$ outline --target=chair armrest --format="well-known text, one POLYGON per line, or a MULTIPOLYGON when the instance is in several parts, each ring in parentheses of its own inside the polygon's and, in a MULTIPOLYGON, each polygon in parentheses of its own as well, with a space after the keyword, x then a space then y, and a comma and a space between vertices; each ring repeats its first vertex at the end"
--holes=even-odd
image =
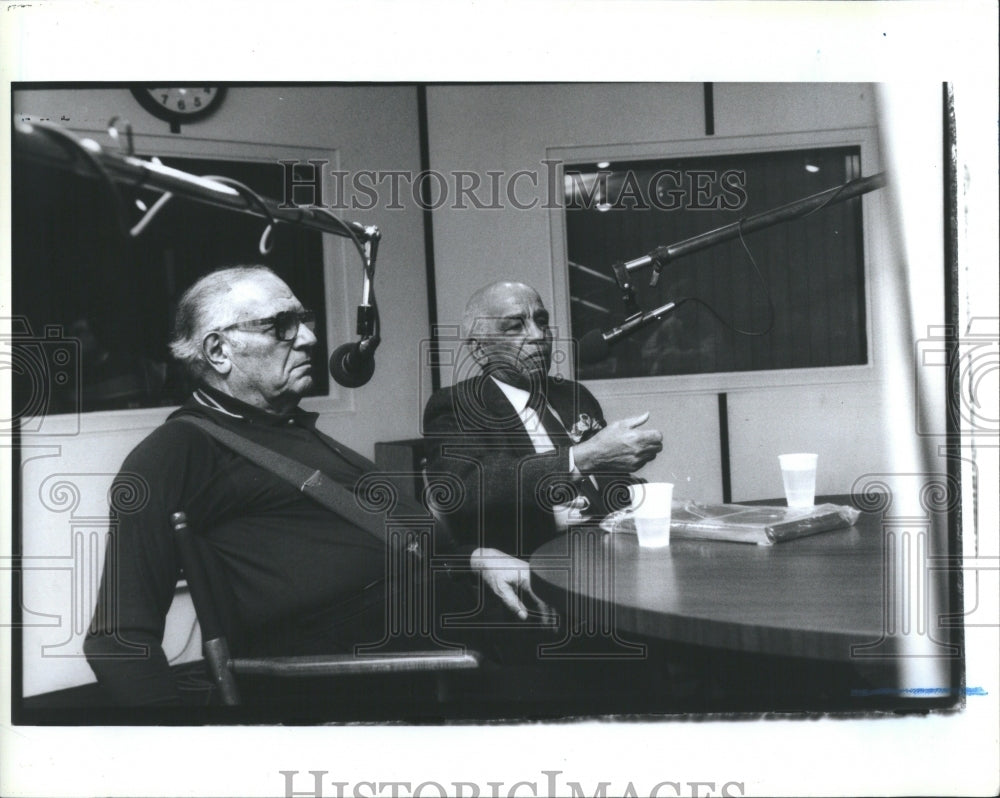
POLYGON ((477 652, 434 651, 430 652, 404 652, 395 655, 357 656, 350 654, 255 658, 235 658, 229 661, 232 672, 240 674, 291 677, 303 677, 335 675, 457 670, 479 668, 480 656, 477 652))

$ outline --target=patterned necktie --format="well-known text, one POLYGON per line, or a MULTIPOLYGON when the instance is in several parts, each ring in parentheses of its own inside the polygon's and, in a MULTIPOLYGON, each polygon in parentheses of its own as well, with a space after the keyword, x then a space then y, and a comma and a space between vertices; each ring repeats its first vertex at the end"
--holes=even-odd
MULTIPOLYGON (((542 426, 555 446, 561 448, 567 448, 575 445, 565 427, 556 416, 546 401, 544 396, 539 393, 530 395, 528 405, 537 414, 542 426)), ((606 511, 598 489, 594 485, 589 477, 584 477, 576 481, 577 492, 588 500, 588 514, 601 517, 606 511)))
POLYGON ((564 426, 553 413, 543 395, 539 393, 534 393, 529 396, 528 405, 536 414, 544 430, 548 435, 554 445, 558 447, 571 447, 573 443, 564 426))

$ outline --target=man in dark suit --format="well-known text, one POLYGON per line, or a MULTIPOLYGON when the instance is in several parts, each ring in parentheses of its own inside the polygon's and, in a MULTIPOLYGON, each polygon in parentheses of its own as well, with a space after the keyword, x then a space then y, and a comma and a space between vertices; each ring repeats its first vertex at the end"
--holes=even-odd
POLYGON ((662 434, 642 427, 649 413, 607 424, 599 403, 583 385, 549 375, 553 341, 548 312, 536 290, 522 283, 499 281, 480 289, 469 299, 463 319, 463 338, 482 373, 433 394, 424 412, 424 434, 431 439, 428 473, 447 472, 459 476, 465 491, 464 502, 452 517, 451 528, 460 551, 469 555, 471 565, 511 610, 523 620, 529 616, 522 596, 548 611, 531 591, 527 557, 538 546, 560 533, 567 524, 605 513, 609 499, 633 479, 629 475, 654 458, 662 448, 662 434))

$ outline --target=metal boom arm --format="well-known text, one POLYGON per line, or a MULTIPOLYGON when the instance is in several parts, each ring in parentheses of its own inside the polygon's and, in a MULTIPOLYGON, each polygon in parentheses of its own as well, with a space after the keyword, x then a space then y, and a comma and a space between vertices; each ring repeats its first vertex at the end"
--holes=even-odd
POLYGON ((694 236, 673 244, 658 247, 644 256, 615 265, 615 273, 621 287, 623 278, 627 281, 627 274, 652 265, 655 270, 653 281, 664 264, 681 257, 738 237, 741 232, 748 233, 791 220, 830 205, 836 204, 885 186, 888 179, 883 171, 865 178, 860 178, 807 197, 799 199, 778 207, 694 236))
POLYGON ((148 187, 192 200, 266 218, 268 212, 275 221, 300 225, 338 236, 350 237, 345 226, 362 242, 377 240, 380 235, 378 228, 351 221, 338 220, 325 209, 293 206, 264 197, 259 198, 263 208, 240 192, 222 182, 197 176, 131 155, 120 154, 106 149, 92 140, 80 138, 58 126, 15 121, 12 151, 15 156, 40 161, 62 167, 84 176, 95 175, 95 163, 102 168, 109 179, 136 187, 148 187))

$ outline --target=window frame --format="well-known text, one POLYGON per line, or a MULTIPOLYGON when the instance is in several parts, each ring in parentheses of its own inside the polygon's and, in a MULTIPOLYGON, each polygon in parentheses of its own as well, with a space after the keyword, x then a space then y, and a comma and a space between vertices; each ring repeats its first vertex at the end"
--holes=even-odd
MULTIPOLYGON (((884 264, 886 206, 880 190, 864 195, 862 199, 862 223, 867 363, 855 365, 743 371, 587 380, 587 384, 601 394, 627 395, 731 392, 783 387, 865 383, 881 380, 886 355, 875 310, 880 307, 881 292, 875 269, 876 264, 884 264)), ((856 146, 860 148, 862 176, 874 175, 883 168, 878 146, 878 135, 875 126, 843 129, 726 137, 710 137, 646 143, 547 147, 546 158, 557 162, 557 185, 563 186, 565 165, 583 162, 644 160, 770 152, 821 147, 856 146)), ((566 211, 561 202, 549 211, 552 252, 555 321, 561 330, 570 331, 570 299, 566 211)), ((570 379, 577 377, 573 357, 563 357, 560 368, 570 379)), ((635 275, 639 295, 649 278, 649 270, 641 270, 635 275)), ((642 251, 622 252, 621 260, 630 260, 645 255, 642 251)), ((577 341, 587 330, 572 330, 577 341)), ((662 245, 677 243, 663 240, 662 245)))
MULTIPOLYGON (((292 159, 304 162, 319 159, 328 161, 327 169, 339 169, 339 149, 323 146, 290 145, 233 140, 137 134, 133 137, 135 151, 145 156, 215 159, 221 161, 272 163, 292 159)), ((323 237, 322 243, 327 341, 327 351, 331 352, 352 335, 353 311, 347 300, 350 295, 348 272, 355 266, 360 272, 357 253, 344 237, 320 233, 323 237)), ((44 417, 44 435, 60 436, 91 433, 152 430, 159 426, 179 405, 161 407, 105 410, 55 414, 44 417)), ((324 415, 350 413, 356 410, 353 392, 338 385, 331 378, 327 395, 304 397, 301 404, 304 409, 324 415)), ((110 149, 106 129, 70 128, 76 136, 98 140, 104 148, 110 149)), ((41 320, 29 320, 36 336, 35 326, 43 326, 41 320)))

